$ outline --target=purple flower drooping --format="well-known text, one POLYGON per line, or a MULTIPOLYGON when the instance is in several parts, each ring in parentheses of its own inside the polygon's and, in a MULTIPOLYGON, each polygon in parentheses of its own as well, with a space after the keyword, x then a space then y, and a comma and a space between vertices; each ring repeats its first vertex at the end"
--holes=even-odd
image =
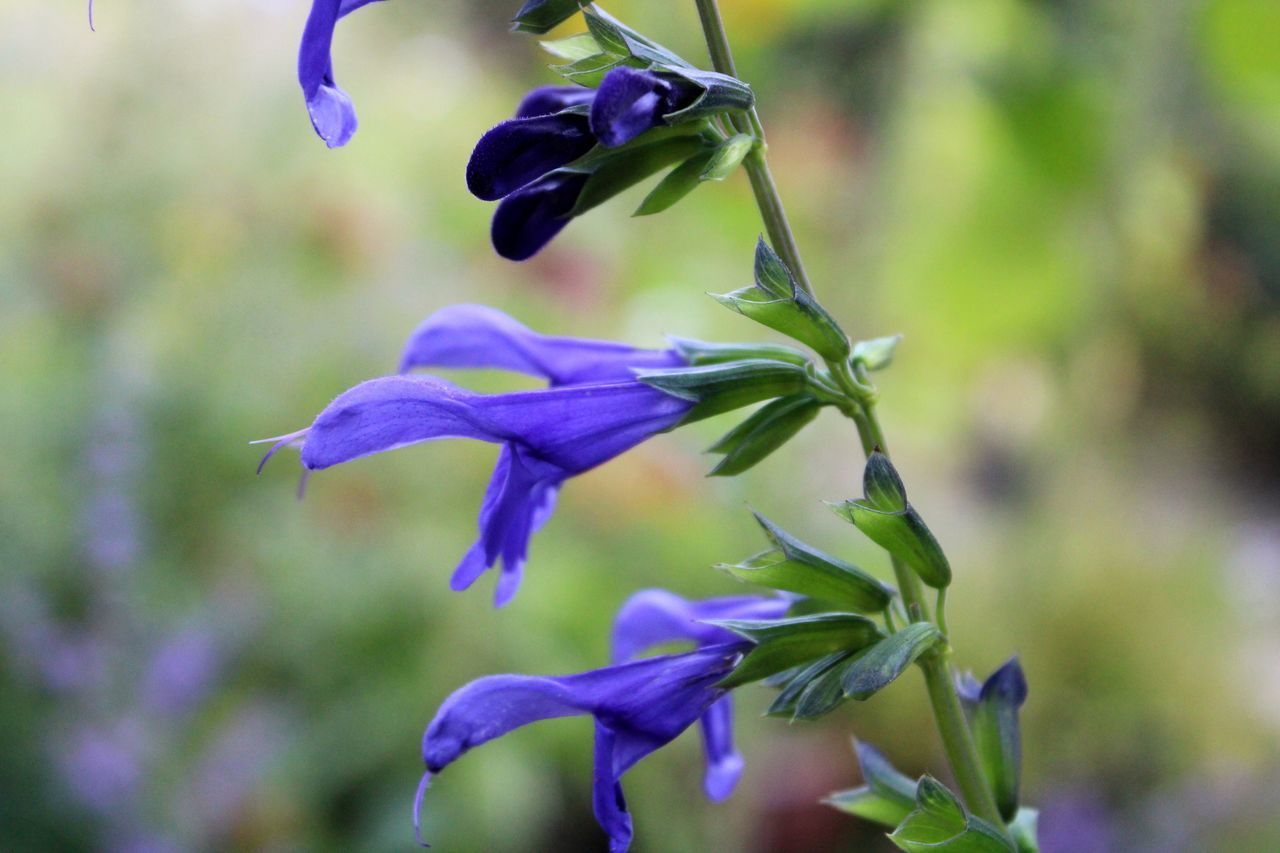
POLYGON ((350 97, 335 83, 331 57, 331 45, 337 21, 353 11, 377 0, 314 0, 301 40, 298 61, 298 77, 314 129, 330 148, 340 147, 346 144, 359 126, 350 97))
POLYGON ((649 130, 665 123, 663 117, 690 105, 703 93, 702 89, 690 82, 624 66, 610 71, 603 79, 592 103, 589 127, 601 144, 607 147, 616 147, 629 142, 649 130))
POLYGON ((392 376, 367 381, 337 397, 305 430, 281 438, 267 456, 285 444, 301 444, 302 465, 310 472, 410 444, 444 438, 470 438, 503 445, 479 515, 480 538, 465 555, 452 578, 453 589, 464 589, 501 558, 504 568, 494 596, 499 607, 509 601, 519 584, 531 535, 550 517, 558 489, 565 480, 599 465, 680 422, 692 404, 647 386, 632 377, 628 365, 639 367, 682 363, 672 351, 636 350, 609 342, 540 336, 499 312, 477 306, 459 306, 434 314, 411 337, 402 360, 402 370, 419 366, 500 367, 543 376, 554 384, 549 389, 490 395, 474 393, 432 376, 392 376))
MULTIPOLYGON (((705 620, 732 619, 760 620, 781 618, 792 604, 789 599, 777 597, 745 596, 724 597, 692 601, 661 589, 639 591, 625 602, 615 619, 612 642, 612 659, 614 663, 624 663, 650 647, 661 643, 686 640, 705 646, 734 642, 735 634, 714 625, 706 624, 705 620)), ((707 765, 703 788, 709 799, 719 802, 731 794, 743 770, 743 757, 733 746, 732 733, 733 712, 732 699, 727 695, 711 705, 700 719, 707 765)))
POLYGON ((457 691, 444 702, 423 736, 423 755, 428 775, 439 773, 469 750, 532 722, 566 716, 591 715, 596 723, 593 804, 597 819, 609 836, 611 853, 627 851, 634 832, 620 784, 621 777, 640 760, 673 740, 725 695, 716 685, 732 669, 749 644, 740 639, 733 643, 703 647, 690 653, 653 658, 563 677, 503 675, 480 678, 457 691))

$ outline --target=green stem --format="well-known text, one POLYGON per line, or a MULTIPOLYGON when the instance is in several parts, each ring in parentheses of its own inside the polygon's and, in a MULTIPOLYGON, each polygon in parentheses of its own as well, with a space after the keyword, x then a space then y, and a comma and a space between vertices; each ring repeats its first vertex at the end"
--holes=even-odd
MULTIPOLYGON (((736 131, 753 135, 759 142, 743 162, 764 224, 772 246, 792 272, 799 286, 808 294, 813 292, 783 204, 766 158, 767 145, 762 124, 754 107, 745 114, 731 114, 730 119, 736 131)), ((727 36, 716 0, 695 0, 713 67, 716 71, 736 78, 737 74, 727 36)))
MULTIPOLYGON (((921 661, 932 708, 950 766, 966 802, 973 813, 999 827, 1003 827, 993 796, 982 774, 973 737, 967 725, 945 655, 938 653, 925 656, 921 661)), ((731 122, 737 132, 754 134, 759 143, 744 162, 762 219, 774 248, 791 270, 799 285, 809 294, 813 292, 775 182, 767 164, 764 131, 755 108, 744 115, 731 115, 731 122)), ((713 67, 720 73, 738 77, 716 0, 695 0, 713 67)), ((893 568, 909 618, 913 621, 927 621, 924 587, 913 570, 894 559, 893 568)), ((854 397, 861 401, 860 411, 848 412, 857 425, 864 451, 869 454, 876 447, 887 454, 887 446, 874 409, 874 399, 861 392, 854 397)), ((839 383, 851 386, 848 390, 863 391, 862 382, 843 370, 833 371, 839 383)))

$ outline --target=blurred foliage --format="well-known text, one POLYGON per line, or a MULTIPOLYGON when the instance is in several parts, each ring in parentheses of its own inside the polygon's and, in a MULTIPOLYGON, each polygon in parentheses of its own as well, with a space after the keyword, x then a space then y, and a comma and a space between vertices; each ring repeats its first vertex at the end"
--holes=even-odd
MULTIPOLYGON (((334 60, 364 124, 350 148, 332 153, 313 137, 292 74, 305 1, 98 5, 95 35, 78 6, 0 2, 0 112, 7 117, 0 169, 0 417, 7 445, 0 459, 0 727, 9 735, 0 773, 0 849, 408 849, 420 732, 448 691, 483 673, 574 671, 603 664, 611 612, 631 591, 657 584, 694 596, 740 590, 708 565, 741 557, 757 536, 746 501, 815 544, 883 572, 883 561, 817 502, 855 495, 860 461, 850 429, 831 414, 744 478, 706 481, 706 448, 725 419, 662 438, 568 485, 554 522, 535 540, 527 583, 512 607, 493 613, 487 587, 452 595, 445 578, 469 542, 494 449, 460 443, 432 444, 323 473, 298 504, 288 455, 254 479, 255 439, 301 427, 336 392, 394 367, 402 338, 430 310, 461 299, 495 304, 543 331, 659 343, 664 332, 729 341, 758 331, 702 295, 745 285, 758 224, 744 179, 706 188, 663 217, 627 219, 643 189, 573 224, 540 259, 515 267, 487 248, 488 206, 467 197, 461 176, 471 145, 531 84, 550 81, 535 45, 505 33, 508 2, 379 3, 343 22, 334 60)), ((1280 627, 1280 6, 1271 0, 916 0, 738 0, 723 9, 743 73, 757 88, 778 174, 816 285, 832 312, 861 335, 906 334, 896 364, 880 381, 896 458, 957 571, 951 619, 964 664, 984 673, 1016 650, 1028 670, 1025 799, 1044 807, 1045 850, 1260 850, 1280 847, 1280 627)), ((875 833, 815 803, 856 778, 847 733, 867 738, 912 772, 941 769, 918 678, 904 684, 811 726, 760 719, 769 691, 744 689, 738 720, 748 773, 730 803, 698 805, 698 743, 688 736, 627 776, 639 851, 876 849, 875 833)), ((437 780, 426 799, 424 835, 441 850, 598 849, 602 839, 589 816, 589 725, 566 719, 490 744, 437 780)), ((686 53, 702 55, 693 6, 624 1, 609 9, 686 53)), ((510 387, 508 377, 479 376, 478 388, 510 387)))

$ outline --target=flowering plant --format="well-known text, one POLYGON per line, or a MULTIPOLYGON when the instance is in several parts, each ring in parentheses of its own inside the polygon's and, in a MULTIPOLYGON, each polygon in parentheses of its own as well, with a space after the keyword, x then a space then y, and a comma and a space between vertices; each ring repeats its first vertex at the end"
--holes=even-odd
MULTIPOLYGON (((732 743, 732 691, 758 681, 778 691, 768 714, 798 720, 817 720, 848 700, 866 701, 915 665, 923 676, 957 793, 929 774, 911 781, 870 745, 856 744, 865 785, 829 797, 834 807, 891 829, 890 840, 906 851, 1036 851, 1036 811, 1021 805, 1019 711, 1028 691, 1016 657, 983 682, 955 672, 944 606, 954 571, 891 461, 877 414, 879 393, 871 375, 891 365, 897 337, 854 341, 820 302, 808 278, 769 166, 753 91, 737 75, 715 0, 696 0, 713 68, 701 69, 598 8, 571 0, 529 0, 513 19, 515 30, 540 35, 580 14, 587 29, 573 36, 544 42, 567 85, 538 87, 477 143, 466 171, 467 187, 480 199, 497 202, 491 235, 497 254, 517 262, 535 255, 577 217, 665 169, 636 212, 647 216, 668 209, 700 185, 746 171, 768 236, 755 245, 753 284, 716 297, 724 306, 790 339, 788 344, 737 344, 675 339, 664 349, 543 335, 488 307, 460 304, 429 317, 410 337, 396 375, 366 381, 338 396, 306 428, 277 438, 264 461, 283 446, 298 446, 307 473, 429 439, 472 438, 501 445, 498 462, 479 511, 479 539, 461 558, 450 585, 464 590, 501 561, 494 603, 509 603, 519 586, 535 532, 548 521, 563 484, 661 432, 761 403, 710 448, 723 457, 711 474, 733 477, 762 462, 828 407, 853 422, 866 458, 861 495, 830 507, 891 557, 894 584, 815 548, 758 514, 766 549, 719 568, 762 594, 691 601, 661 589, 636 593, 617 615, 609 667, 558 677, 506 675, 484 677, 459 689, 444 702, 424 733, 422 798, 429 780, 473 748, 536 720, 590 714, 596 731, 593 807, 613 851, 627 850, 633 833, 620 780, 631 767, 699 721, 706 750, 705 792, 714 801, 729 796, 744 764, 732 743), (547 380, 539 390, 482 395, 415 370, 438 368, 502 368, 547 380), (640 658, 646 648, 673 641, 691 643, 690 651, 640 658)), ((301 41, 299 79, 315 131, 331 148, 345 145, 357 129, 352 101, 335 83, 329 49, 338 20, 373 0, 315 0, 301 41)))

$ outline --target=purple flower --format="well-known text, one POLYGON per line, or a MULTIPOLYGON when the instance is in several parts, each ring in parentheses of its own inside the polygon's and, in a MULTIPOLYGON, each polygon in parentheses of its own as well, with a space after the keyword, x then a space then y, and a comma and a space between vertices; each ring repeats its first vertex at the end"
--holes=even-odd
POLYGON ((527 93, 518 106, 515 115, 516 119, 551 114, 576 106, 589 105, 595 96, 594 90, 578 86, 547 86, 539 87, 527 93))
POLYGON ((501 675, 478 679, 452 694, 441 707, 423 736, 423 757, 428 771, 418 795, 422 795, 426 781, 473 748, 532 722, 560 717, 589 714, 595 718, 595 752, 593 807, 597 820, 609 836, 611 853, 620 853, 629 847, 633 831, 619 779, 640 760, 670 742, 711 708, 724 693, 714 685, 730 672, 748 645, 740 640, 729 644, 708 646, 686 654, 658 657, 563 677, 501 675))
POLYGON ((688 106, 703 94, 703 89, 689 81, 678 78, 661 76, 653 71, 641 70, 623 66, 613 69, 602 80, 590 110, 590 129, 605 147, 616 147, 631 141, 646 131, 665 123, 664 116, 688 106))
MULTIPOLYGON (((615 620, 612 643, 612 659, 614 663, 625 663, 652 645, 688 639, 703 647, 734 642, 738 635, 716 626, 707 624, 702 620, 733 619, 757 620, 782 618, 792 603, 787 599, 752 596, 723 597, 691 601, 661 589, 649 589, 635 594, 624 603, 615 620)), ((709 707, 700 720, 707 764, 703 789, 710 800, 721 801, 731 794, 743 770, 743 757, 733 746, 732 735, 733 705, 728 694, 709 707)))
POLYGON ((496 210, 491 229, 492 244, 501 257, 514 261, 523 261, 533 256, 552 240, 570 221, 570 215, 590 176, 584 173, 555 171, 520 189, 503 199, 496 210))
POLYGON ((602 464, 652 436, 676 425, 692 405, 631 378, 628 367, 680 363, 673 352, 636 350, 607 342, 539 336, 498 312, 476 306, 459 306, 434 315, 411 337, 401 364, 404 369, 416 366, 503 367, 541 375, 558 384, 548 389, 491 395, 477 394, 431 376, 395 376, 366 381, 336 398, 307 429, 279 439, 266 458, 285 444, 302 443, 302 463, 309 472, 414 443, 443 438, 471 438, 503 445, 479 514, 480 538, 465 555, 450 581, 453 589, 464 589, 501 557, 504 568, 494 596, 497 606, 507 603, 519 585, 531 535, 549 518, 559 486, 568 478, 602 464))
POLYGON ((483 135, 474 149, 466 170, 466 180, 469 191, 481 200, 490 201, 501 199, 552 171, 577 159, 595 146, 596 142, 589 129, 589 117, 581 112, 556 112, 515 118, 502 122, 483 135))
POLYGON ((317 133, 330 148, 341 147, 348 142, 359 125, 349 96, 335 83, 330 52, 334 30, 338 20, 359 8, 377 0, 314 0, 301 40, 298 61, 298 75, 312 123, 317 133))

